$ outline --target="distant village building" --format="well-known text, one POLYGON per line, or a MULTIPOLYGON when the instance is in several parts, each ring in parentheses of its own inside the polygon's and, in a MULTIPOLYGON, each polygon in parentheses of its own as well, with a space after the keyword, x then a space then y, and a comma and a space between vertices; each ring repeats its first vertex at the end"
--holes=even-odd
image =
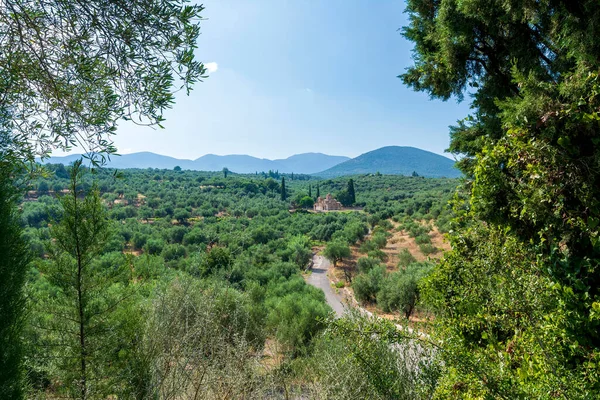
POLYGON ((342 204, 331 196, 331 194, 327 194, 325 198, 319 197, 312 208, 316 211, 320 211, 341 210, 342 208, 342 204))

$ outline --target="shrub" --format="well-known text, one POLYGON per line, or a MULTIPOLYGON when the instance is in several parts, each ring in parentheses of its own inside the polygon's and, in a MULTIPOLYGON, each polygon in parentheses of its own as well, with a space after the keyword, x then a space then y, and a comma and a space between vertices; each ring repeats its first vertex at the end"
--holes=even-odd
POLYGON ((421 244, 419 247, 421 251, 424 255, 428 255, 437 253, 440 250, 431 244, 427 243, 425 244, 421 244))
POLYGON ((332 241, 327 244, 327 246, 323 252, 324 256, 332 262, 333 262, 334 268, 338 262, 344 258, 349 257, 351 253, 349 248, 347 244, 341 241, 332 241))
POLYGON ((308 209, 312 208, 314 204, 314 200, 310 197, 309 196, 305 196, 299 200, 299 206, 302 208, 308 209))
POLYGON ((382 261, 386 261, 388 257, 386 253, 379 249, 375 249, 375 250, 370 251, 366 254, 368 254, 368 257, 378 259, 382 261))
POLYGON ((386 278, 381 284, 380 290, 377 294, 377 303, 385 312, 395 311, 399 311, 403 312, 405 317, 409 318, 416 306, 419 298, 420 290, 420 283, 423 278, 428 275, 434 265, 426 262, 420 263, 411 263, 406 269, 389 275, 386 278))
POLYGON ((362 257, 358 259, 357 264, 357 268, 360 273, 366 273, 371 270, 371 269, 380 265, 380 260, 376 258, 366 257, 362 257))
POLYGON ((386 273, 386 270, 384 266, 380 266, 372 269, 367 274, 360 274, 355 277, 352 284, 352 288, 354 289, 355 296, 358 301, 362 303, 372 303, 376 301, 376 296, 380 289, 386 273))
POLYGON ((373 241, 369 240, 364 242, 363 242, 359 248, 359 252, 365 254, 373 250, 377 249, 377 247, 373 241))
POLYGON ((164 247, 164 248, 161 254, 165 261, 171 261, 179 259, 186 256, 186 251, 185 247, 179 244, 172 244, 164 247))
POLYGON ((429 235, 427 234, 421 234, 415 238, 415 242, 420 245, 425 244, 431 243, 431 239, 429 235))
POLYGON ((398 266, 404 268, 405 268, 410 264, 416 261, 415 257, 411 254, 409 250, 405 248, 399 254, 399 259, 398 266))
POLYGON ((376 247, 376 248, 381 249, 386 247, 387 243, 387 239, 385 235, 386 234, 378 233, 373 236, 371 240, 376 247))
POLYGON ((143 248, 146 243, 148 238, 147 235, 143 234, 139 232, 135 232, 133 236, 133 241, 132 239, 134 249, 139 250, 143 248))
POLYGON ((144 247, 144 252, 151 255, 157 255, 161 253, 165 245, 164 241, 160 239, 154 239, 154 238, 146 241, 146 243, 144 247))

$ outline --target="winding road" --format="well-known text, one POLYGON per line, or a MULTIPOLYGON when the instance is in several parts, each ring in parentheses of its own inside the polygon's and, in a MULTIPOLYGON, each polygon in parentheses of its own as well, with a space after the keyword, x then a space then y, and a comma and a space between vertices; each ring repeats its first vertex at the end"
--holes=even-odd
POLYGON ((307 283, 323 290, 328 304, 336 313, 337 317, 341 317, 344 313, 347 307, 342 302, 342 298, 331 285, 327 274, 328 270, 331 266, 330 262, 325 257, 315 254, 313 256, 313 265, 312 272, 306 279, 307 283))
MULTIPOLYGON (((315 287, 322 289, 325 295, 327 304, 334 310, 338 318, 343 316, 345 312, 352 307, 356 309, 362 314, 371 317, 376 317, 376 315, 360 306, 354 301, 354 306, 344 301, 342 297, 331 284, 327 273, 329 268, 331 268, 331 262, 322 256, 317 254, 313 254, 313 265, 312 272, 306 279, 307 283, 315 287)), ((399 324, 393 323, 399 330, 405 330, 411 334, 418 334, 419 337, 428 339, 429 335, 420 331, 415 332, 412 328, 403 326, 399 324)))

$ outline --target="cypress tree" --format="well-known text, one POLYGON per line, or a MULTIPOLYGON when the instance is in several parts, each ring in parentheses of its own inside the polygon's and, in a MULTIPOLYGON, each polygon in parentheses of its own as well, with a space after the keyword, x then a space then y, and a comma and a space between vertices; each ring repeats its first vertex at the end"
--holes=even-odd
POLYGON ((5 163, 0 163, 0 399, 19 399, 23 397, 23 383, 21 331, 23 327, 25 302, 23 290, 27 268, 29 261, 29 253, 25 242, 23 238, 16 207, 16 197, 18 193, 13 184, 12 169, 5 163))
POLYGON ((282 177, 281 188, 281 200, 284 201, 286 200, 287 196, 285 184, 285 179, 286 178, 282 177))
POLYGON ((354 184, 353 179, 351 179, 348 181, 348 185, 347 189, 348 197, 350 201, 351 206, 352 205, 356 202, 354 184))
POLYGON ((312 198, 312 188, 310 184, 309 185, 308 196, 312 198))
POLYGON ((320 189, 318 184, 317 183, 316 192, 316 196, 317 198, 320 197, 320 189))

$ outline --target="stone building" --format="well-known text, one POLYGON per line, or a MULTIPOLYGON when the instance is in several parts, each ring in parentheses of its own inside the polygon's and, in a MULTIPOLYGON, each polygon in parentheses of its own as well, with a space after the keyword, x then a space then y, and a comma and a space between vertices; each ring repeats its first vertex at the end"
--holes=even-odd
POLYGON ((327 194, 325 198, 318 197, 318 198, 313 207, 314 211, 320 211, 341 210, 342 208, 342 204, 331 196, 331 194, 327 194))

